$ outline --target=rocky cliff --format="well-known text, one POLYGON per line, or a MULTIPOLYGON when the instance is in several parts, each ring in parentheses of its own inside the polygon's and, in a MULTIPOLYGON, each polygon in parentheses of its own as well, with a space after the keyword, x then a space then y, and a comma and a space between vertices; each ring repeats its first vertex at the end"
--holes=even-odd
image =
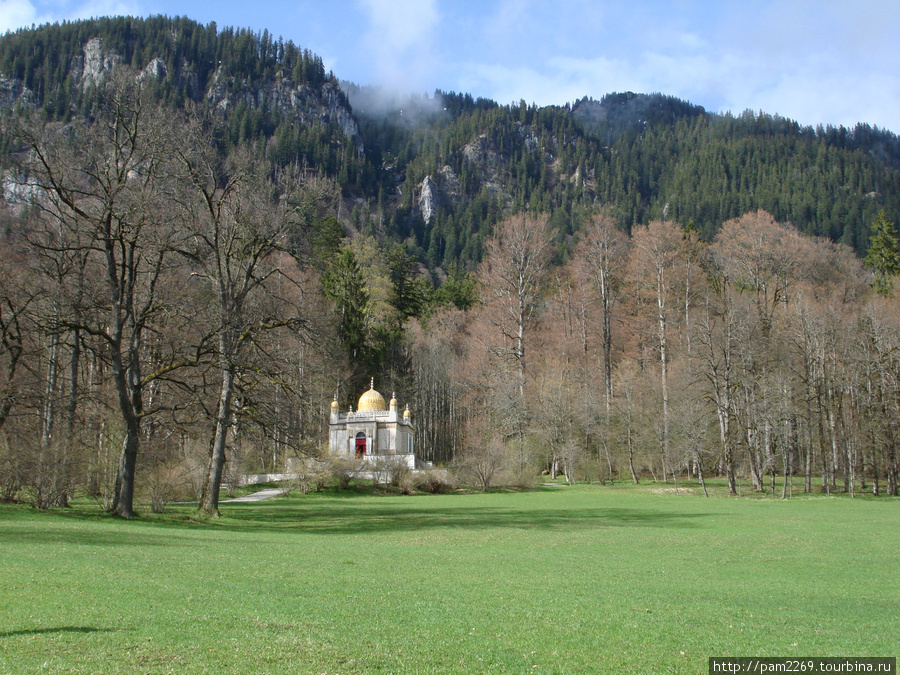
MULTIPOLYGON (((136 76, 140 79, 152 79, 158 81, 174 78, 177 84, 194 93, 195 99, 203 102, 225 114, 239 102, 243 102, 251 108, 277 110, 283 115, 293 117, 302 124, 322 123, 335 125, 348 140, 352 141, 360 154, 363 149, 363 141, 356 121, 344 95, 336 84, 328 81, 319 86, 296 84, 284 76, 275 81, 253 82, 246 78, 224 74, 221 67, 215 71, 208 84, 199 82, 198 76, 187 62, 172 64, 157 56, 152 56, 136 76)), ((105 47, 101 38, 95 37, 85 42, 80 53, 71 59, 68 71, 70 79, 82 92, 101 83, 125 62, 121 55, 105 47)), ((0 107, 8 107, 21 100, 29 100, 35 98, 20 79, 0 74, 0 107)))

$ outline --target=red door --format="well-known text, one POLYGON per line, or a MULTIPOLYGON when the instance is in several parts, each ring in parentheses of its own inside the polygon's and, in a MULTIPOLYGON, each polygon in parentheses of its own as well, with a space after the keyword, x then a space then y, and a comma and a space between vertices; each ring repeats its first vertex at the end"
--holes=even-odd
POLYGON ((358 457, 362 456, 366 454, 366 438, 356 438, 355 441, 356 456, 358 457))

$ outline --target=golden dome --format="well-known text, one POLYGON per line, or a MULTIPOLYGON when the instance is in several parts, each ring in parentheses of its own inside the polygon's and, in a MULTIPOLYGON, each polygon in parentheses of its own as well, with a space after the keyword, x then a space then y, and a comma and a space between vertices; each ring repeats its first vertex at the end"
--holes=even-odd
POLYGON ((374 379, 371 381, 370 390, 366 391, 359 399, 357 409, 358 412, 376 411, 382 411, 386 410, 386 406, 384 397, 374 389, 374 379))
POLYGON ((408 404, 403 414, 404 419, 410 419, 411 415, 408 404))
POLYGON ((331 403, 331 409, 333 410, 337 410, 339 407, 339 405, 336 397, 331 403))

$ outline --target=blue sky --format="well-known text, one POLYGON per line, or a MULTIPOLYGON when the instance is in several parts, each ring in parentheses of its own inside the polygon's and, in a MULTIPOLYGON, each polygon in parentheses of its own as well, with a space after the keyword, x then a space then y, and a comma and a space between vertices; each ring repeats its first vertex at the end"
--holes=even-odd
POLYGON ((433 92, 435 88, 472 93, 506 103, 523 99, 540 105, 565 103, 587 95, 597 98, 610 91, 663 92, 717 111, 763 110, 810 124, 854 124, 860 120, 900 133, 900 2, 889 0, 637 0, 626 2, 587 0, 297 0, 290 2, 209 2, 161 0, 0 0, 0 31, 38 23, 103 15, 184 15, 204 23, 268 30, 320 55, 337 76, 361 84, 379 84, 404 91, 433 92))

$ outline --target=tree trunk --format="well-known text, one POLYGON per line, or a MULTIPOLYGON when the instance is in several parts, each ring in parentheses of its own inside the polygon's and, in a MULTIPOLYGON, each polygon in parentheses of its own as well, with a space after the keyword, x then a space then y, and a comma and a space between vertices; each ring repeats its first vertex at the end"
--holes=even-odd
POLYGON ((730 435, 730 413, 728 409, 728 402, 723 404, 720 400, 717 404, 717 414, 719 422, 720 432, 720 439, 722 443, 723 453, 723 458, 730 496, 736 494, 736 485, 734 467, 734 458, 730 435))
POLYGON ((35 506, 40 509, 50 508, 54 500, 53 487, 56 478, 57 464, 57 458, 51 446, 56 412, 56 400, 60 343, 59 333, 55 324, 53 325, 47 363, 47 378, 44 396, 39 452, 35 480, 35 506))
POLYGON ((601 298, 603 314, 602 318, 603 332, 603 347, 606 419, 608 424, 611 412, 612 392, 612 379, 611 356, 612 349, 611 340, 611 314, 609 292, 608 288, 604 285, 601 298))
POLYGON ((70 464, 75 453, 76 445, 76 417, 78 406, 78 379, 80 366, 81 348, 81 331, 77 329, 72 332, 72 340, 73 340, 69 370, 69 378, 66 409, 66 434, 61 445, 63 466, 65 474, 63 484, 56 486, 58 506, 67 508, 68 504, 70 473, 71 469, 70 464))
POLYGON ((763 485, 761 463, 760 461, 757 434, 755 429, 748 427, 746 431, 746 436, 749 462, 753 487, 756 492, 763 492, 764 488, 763 485))
POLYGON ((234 369, 227 365, 222 367, 222 380, 216 422, 216 430, 208 468, 206 484, 199 508, 211 515, 219 516, 218 506, 219 497, 226 456, 226 445, 228 430, 231 425, 232 412, 231 407, 234 384, 234 369))
POLYGON ((667 324, 664 297, 665 290, 663 276, 658 272, 657 281, 657 298, 659 342, 660 354, 663 431, 662 447, 663 463, 663 473, 665 481, 665 467, 669 454, 669 439, 670 433, 668 380, 667 324))
POLYGON ((822 483, 824 492, 830 495, 830 479, 829 454, 826 447, 825 431, 823 421, 823 411, 821 405, 821 396, 818 399, 819 404, 817 414, 818 441, 822 464, 822 483))
POLYGON ((133 503, 134 499, 136 461, 138 452, 140 433, 140 425, 137 419, 132 416, 132 419, 127 421, 125 438, 116 481, 115 497, 111 509, 112 513, 126 519, 132 519, 134 515, 133 503))
POLYGON ((131 520, 134 516, 133 502, 134 498, 136 462, 140 442, 142 403, 142 385, 137 358, 139 340, 134 340, 132 361, 128 368, 124 367, 121 351, 121 341, 119 347, 113 346, 112 358, 114 379, 120 410, 125 426, 125 437, 116 480, 115 497, 111 508, 112 514, 131 520))
POLYGON ((696 455, 696 473, 699 481, 703 490, 705 496, 708 497, 708 492, 705 484, 704 475, 703 471, 701 458, 699 452, 696 455))
POLYGON ((55 418, 57 381, 58 377, 59 349, 60 339, 57 331, 54 327, 49 351, 47 371, 47 384, 45 392, 44 412, 42 426, 41 444, 42 450, 46 450, 51 443, 55 418))
POLYGON ((812 459, 812 416, 811 403, 809 397, 809 392, 807 389, 807 401, 806 405, 807 409, 807 436, 805 445, 804 488, 805 492, 808 493, 812 492, 811 485, 812 459))
MULTIPOLYGON (((788 451, 787 449, 782 453, 783 475, 783 484, 781 498, 785 499, 787 495, 787 488, 789 476, 788 475, 788 451)), ((773 473, 774 475, 774 468, 773 473)))

